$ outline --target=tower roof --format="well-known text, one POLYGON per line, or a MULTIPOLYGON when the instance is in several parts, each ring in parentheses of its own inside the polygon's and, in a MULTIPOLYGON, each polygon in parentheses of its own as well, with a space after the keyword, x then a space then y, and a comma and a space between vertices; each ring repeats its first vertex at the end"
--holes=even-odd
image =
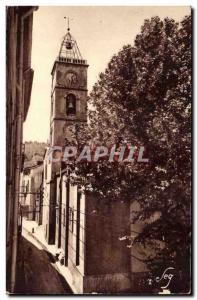
POLYGON ((57 62, 58 62, 70 64, 76 64, 83 65, 88 67, 87 61, 83 59, 76 41, 72 35, 71 36, 69 25, 69 18, 68 20, 68 25, 67 32, 63 38, 58 56, 55 61, 52 69, 51 74, 53 74, 57 62))
POLYGON ((69 29, 68 27, 68 31, 64 37, 62 42, 61 45, 59 53, 59 57, 71 58, 82 59, 83 59, 79 49, 76 41, 72 36, 70 33, 69 29))
POLYGON ((76 41, 70 32, 70 30, 68 27, 67 32, 62 41, 59 53, 59 60, 62 61, 70 62, 75 63, 85 64, 86 62, 83 58, 81 54, 78 46, 76 41))

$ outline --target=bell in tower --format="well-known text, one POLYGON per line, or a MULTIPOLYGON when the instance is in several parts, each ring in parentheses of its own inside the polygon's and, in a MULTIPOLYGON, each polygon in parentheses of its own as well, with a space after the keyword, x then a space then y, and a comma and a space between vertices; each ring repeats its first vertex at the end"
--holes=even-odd
POLYGON ((67 94, 69 95, 66 98, 66 111, 67 115, 75 115, 76 113, 76 99, 75 95, 71 94, 67 94))
POLYGON ((72 48, 72 43, 69 41, 67 41, 66 44, 66 49, 71 50, 72 48))

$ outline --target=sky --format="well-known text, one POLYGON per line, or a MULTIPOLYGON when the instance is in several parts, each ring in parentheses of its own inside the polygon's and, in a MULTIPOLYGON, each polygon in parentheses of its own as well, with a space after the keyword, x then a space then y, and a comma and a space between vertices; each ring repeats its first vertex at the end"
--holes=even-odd
POLYGON ((93 85, 98 79, 98 74, 104 71, 111 57, 119 51, 124 45, 129 44, 133 45, 136 35, 139 34, 145 19, 157 16, 161 18, 170 17, 177 21, 181 21, 185 15, 190 15, 190 7, 186 6, 138 6, 80 6, 40 6, 38 10, 34 13, 33 26, 32 65, 34 72, 34 77, 30 105, 27 118, 24 124, 23 141, 30 141, 46 142, 49 137, 50 105, 51 101, 50 97, 51 87, 51 70, 54 62, 58 54, 63 37, 67 31, 67 23, 64 17, 69 17, 70 21, 70 32, 76 40, 81 53, 84 59, 86 59, 89 65, 88 72, 88 90, 91 91, 93 85))

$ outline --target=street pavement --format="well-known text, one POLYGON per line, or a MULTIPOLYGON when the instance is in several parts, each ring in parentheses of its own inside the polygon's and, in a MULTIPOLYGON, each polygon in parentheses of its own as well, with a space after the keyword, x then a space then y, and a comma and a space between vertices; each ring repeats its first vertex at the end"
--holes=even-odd
POLYGON ((18 256, 17 281, 16 294, 44 294, 48 295, 57 294, 61 295, 68 294, 73 294, 70 288, 62 275, 57 272, 53 265, 55 262, 53 256, 49 253, 44 250, 40 249, 36 247, 30 242, 21 236, 19 242, 18 256))

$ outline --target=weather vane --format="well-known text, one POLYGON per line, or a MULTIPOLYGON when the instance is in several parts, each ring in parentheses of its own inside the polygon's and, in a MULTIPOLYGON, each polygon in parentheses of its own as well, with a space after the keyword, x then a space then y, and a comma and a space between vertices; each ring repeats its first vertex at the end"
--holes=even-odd
POLYGON ((70 31, 69 24, 69 17, 64 17, 64 19, 67 19, 67 30, 70 31))

